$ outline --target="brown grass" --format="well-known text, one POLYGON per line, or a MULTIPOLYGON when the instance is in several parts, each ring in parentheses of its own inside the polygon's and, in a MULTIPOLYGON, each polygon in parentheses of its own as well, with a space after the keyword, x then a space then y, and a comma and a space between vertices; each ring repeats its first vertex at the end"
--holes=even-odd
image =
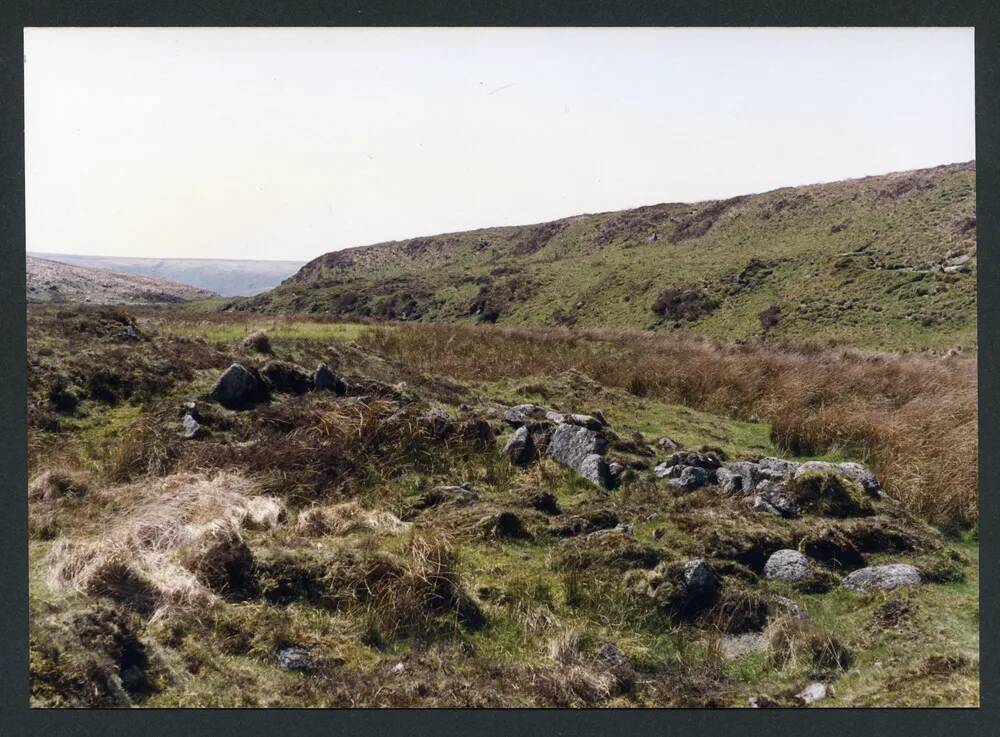
POLYGON ((219 595, 228 596, 240 593, 233 589, 242 583, 241 574, 247 572, 252 562, 241 535, 242 529, 266 529, 278 524, 284 509, 279 501, 257 495, 254 483, 242 477, 225 473, 210 477, 193 474, 181 474, 116 490, 117 496, 128 501, 114 513, 115 521, 89 535, 57 539, 49 556, 49 584, 56 588, 68 588, 112 599, 145 615, 158 617, 177 609, 189 610, 209 604, 219 595))
POLYGON ((605 384, 741 419, 770 422, 774 442, 792 453, 813 454, 837 447, 871 464, 889 493, 925 519, 938 523, 972 524, 977 518, 977 380, 975 362, 955 356, 946 360, 914 355, 867 354, 856 351, 802 347, 729 344, 691 336, 604 330, 589 331, 504 329, 446 325, 408 325, 366 330, 358 342, 380 354, 421 371, 472 381, 552 375, 574 368, 605 384))

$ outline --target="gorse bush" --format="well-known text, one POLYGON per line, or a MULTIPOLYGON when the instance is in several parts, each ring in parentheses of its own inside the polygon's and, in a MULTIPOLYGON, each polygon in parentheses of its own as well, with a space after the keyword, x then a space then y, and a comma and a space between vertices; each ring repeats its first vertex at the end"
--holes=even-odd
POLYGON ((977 518, 977 379, 974 361, 959 358, 939 359, 911 355, 893 356, 844 350, 729 344, 702 338, 617 330, 572 331, 565 329, 488 329, 449 325, 405 325, 368 328, 358 339, 363 346, 417 370, 464 380, 492 380, 550 375, 575 369, 606 385, 742 419, 771 423, 773 441, 787 451, 811 455, 838 448, 856 455, 873 466, 889 493, 925 519, 938 523, 972 524, 977 518))

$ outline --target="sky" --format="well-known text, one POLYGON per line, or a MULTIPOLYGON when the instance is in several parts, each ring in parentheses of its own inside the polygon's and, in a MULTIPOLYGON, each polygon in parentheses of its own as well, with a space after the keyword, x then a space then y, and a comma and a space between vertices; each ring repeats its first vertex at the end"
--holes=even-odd
POLYGON ((25 29, 27 250, 94 255, 198 258, 309 259, 339 248, 487 226, 535 223, 567 216, 667 202, 694 201, 975 159, 973 29, 116 29, 25 29))

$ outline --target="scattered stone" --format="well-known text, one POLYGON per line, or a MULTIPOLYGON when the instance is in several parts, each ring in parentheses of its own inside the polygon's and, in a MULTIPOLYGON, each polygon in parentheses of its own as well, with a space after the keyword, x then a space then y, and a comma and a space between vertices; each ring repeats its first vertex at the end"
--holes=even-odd
POLYGON ((658 447, 664 450, 676 450, 680 448, 680 445, 676 442, 668 437, 661 437, 657 439, 656 444, 658 447))
POLYGON ((920 570, 914 566, 907 564, 888 564, 863 568, 855 571, 844 578, 842 585, 847 588, 860 591, 868 591, 877 589, 890 590, 903 587, 920 585, 925 580, 920 570))
POLYGON ((502 452, 506 456, 516 465, 521 466, 526 466, 532 463, 535 459, 536 453, 533 441, 527 427, 523 425, 516 429, 514 433, 505 445, 502 452))
POLYGON ((765 650, 767 646, 766 639, 761 631, 751 631, 746 633, 725 635, 719 640, 719 645, 723 658, 731 660, 753 652, 759 652, 765 650))
POLYGON ((668 485, 675 490, 681 492, 688 492, 693 491, 715 480, 715 473, 700 467, 694 466, 687 466, 682 468, 681 472, 676 478, 672 478, 668 481, 668 485))
POLYGON ((654 470, 654 474, 657 479, 674 478, 680 475, 683 467, 671 465, 668 461, 655 466, 654 470))
MULTIPOLYGON (((593 455, 601 456, 606 451, 608 444, 606 437, 599 433, 580 426, 564 423, 557 426, 547 447, 546 455, 562 465, 583 474, 582 467, 586 458, 593 455)), ((601 466, 590 458, 587 466, 588 478, 596 483, 601 483, 598 480, 601 466)), ((607 473, 607 468, 604 464, 604 473, 607 473)))
POLYGON ((868 468, 861 464, 850 462, 838 464, 839 472, 847 478, 857 482, 861 485, 865 492, 874 496, 879 496, 881 493, 881 485, 875 474, 868 468))
POLYGON ((578 473, 584 478, 605 489, 613 488, 615 481, 610 472, 609 466, 601 455, 594 453, 584 457, 578 468, 578 473))
POLYGON ((128 324, 125 329, 124 333, 125 337, 131 340, 139 341, 143 338, 134 325, 128 324))
POLYGON ((285 671, 294 671, 307 672, 312 670, 315 666, 313 659, 308 648, 297 646, 289 646, 279 650, 278 655, 279 667, 285 671))
POLYGON ((769 503, 760 495, 756 495, 750 499, 751 509, 756 512, 768 514, 779 517, 783 514, 769 503))
POLYGON ((619 462, 612 462, 608 467, 609 474, 615 481, 619 480, 626 470, 626 466, 619 462))
POLYGON ((789 494, 786 486, 782 483, 764 483, 758 487, 757 499, 761 500, 769 507, 777 511, 778 514, 786 518, 793 518, 799 515, 799 511, 798 507, 789 494))
POLYGON ((402 662, 398 662, 389 671, 390 675, 399 675, 406 671, 406 665, 402 662))
POLYGON ((610 673, 615 680, 619 689, 630 690, 634 687, 637 676, 635 668, 626 655, 613 643, 605 642, 600 645, 597 651, 596 662, 610 673))
POLYGON ((815 682, 806 687, 795 696, 796 700, 802 704, 807 706, 811 704, 826 698, 828 695, 828 689, 825 683, 815 682))
POLYGON ((690 597, 701 600, 708 599, 718 592, 720 582, 713 568, 704 559, 694 559, 684 564, 682 580, 690 597))
POLYGON ((746 495, 753 492, 758 478, 758 467, 755 463, 744 461, 738 461, 730 464, 727 468, 719 468, 716 473, 719 484, 726 495, 746 495))
POLYGON ((592 416, 581 414, 569 414, 564 417, 564 422, 571 424, 585 427, 590 430, 599 431, 604 427, 604 423, 592 416))
POLYGON ((221 375, 212 388, 210 396, 228 409, 245 409, 269 399, 269 393, 267 387, 257 374, 238 363, 234 363, 221 375))
POLYGON ((316 390, 330 391, 334 392, 337 396, 344 396, 347 392, 347 385, 344 380, 324 363, 320 363, 314 372, 313 377, 313 383, 316 390))
POLYGON ((669 465, 676 466, 691 466, 701 468, 707 470, 714 470, 719 468, 721 464, 718 459, 713 455, 691 451, 680 451, 674 453, 669 460, 669 465))
POLYGON ((185 439, 193 439, 199 437, 203 432, 201 424, 190 414, 185 414, 182 421, 183 427, 183 432, 185 439))
POLYGON ((796 550, 788 549, 783 549, 777 551, 770 556, 765 565, 764 570, 766 579, 790 582, 796 582, 812 578, 813 572, 808 560, 803 554, 796 550))
POLYGON ((439 440, 443 439, 449 435, 455 422, 449 414, 438 408, 433 408, 422 416, 422 423, 432 437, 439 440))
POLYGON ((767 457, 758 462, 757 467, 757 472, 760 477, 774 481, 780 481, 788 479, 793 475, 799 464, 795 462, 777 458, 767 457))
POLYGON ((504 420, 513 427, 519 427, 526 424, 531 421, 543 421, 547 419, 546 417, 548 410, 536 404, 522 404, 509 408, 504 415, 504 420))
POLYGON ((780 708, 781 704, 765 694, 756 695, 748 697, 748 705, 752 708, 780 708))

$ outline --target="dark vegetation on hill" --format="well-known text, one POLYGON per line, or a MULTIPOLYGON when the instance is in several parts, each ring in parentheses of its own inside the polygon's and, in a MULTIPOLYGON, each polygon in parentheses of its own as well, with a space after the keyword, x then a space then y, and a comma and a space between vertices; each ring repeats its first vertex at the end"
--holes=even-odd
POLYGON ((353 319, 495 323, 508 326, 626 327, 689 331, 724 339, 832 340, 847 345, 888 350, 974 348, 976 311, 975 164, 971 162, 853 180, 789 188, 713 202, 663 204, 623 211, 571 217, 537 225, 487 228, 342 250, 315 259, 273 291, 229 304, 229 310, 320 314, 353 319))
MULTIPOLYGON (((969 358, 877 355, 766 344, 737 346, 692 336, 615 331, 497 329, 465 325, 357 325, 318 319, 158 308, 107 309, 42 306, 28 311, 32 703, 51 706, 797 706, 978 705, 978 600, 975 367, 969 358)), ((680 244, 703 236, 704 217, 677 233, 680 244)), ((699 302, 680 297, 663 301, 664 311, 699 302)))

